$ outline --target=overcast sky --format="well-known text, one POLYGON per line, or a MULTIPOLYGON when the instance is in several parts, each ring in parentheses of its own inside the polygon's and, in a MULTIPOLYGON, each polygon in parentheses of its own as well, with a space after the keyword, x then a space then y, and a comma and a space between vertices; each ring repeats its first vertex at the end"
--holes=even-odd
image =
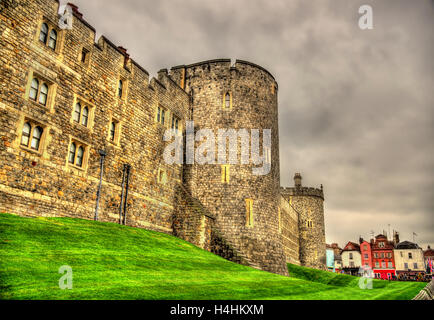
POLYGON ((279 84, 281 179, 282 186, 292 186, 294 172, 302 172, 304 185, 317 187, 324 183, 326 200, 325 209, 327 242, 337 242, 343 247, 349 240, 358 241, 359 234, 368 239, 372 230, 377 234, 389 228, 399 230, 402 240, 412 240, 412 233, 417 232, 416 241, 425 248, 427 244, 434 245, 434 143, 434 47, 434 0, 313 0, 219 0, 75 0, 86 20, 97 29, 98 35, 104 34, 116 44, 126 47, 133 58, 154 76, 159 69, 216 58, 227 58, 248 60, 266 68, 275 76, 279 84), (358 26, 359 6, 370 4, 374 11, 374 29, 361 31, 358 26))

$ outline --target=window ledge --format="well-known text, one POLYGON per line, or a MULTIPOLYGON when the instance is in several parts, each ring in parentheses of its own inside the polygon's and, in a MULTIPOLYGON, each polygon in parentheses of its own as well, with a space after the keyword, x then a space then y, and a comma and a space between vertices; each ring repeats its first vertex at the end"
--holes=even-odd
POLYGON ((20 145, 20 148, 25 151, 38 156, 42 156, 42 151, 33 149, 22 145, 20 145))

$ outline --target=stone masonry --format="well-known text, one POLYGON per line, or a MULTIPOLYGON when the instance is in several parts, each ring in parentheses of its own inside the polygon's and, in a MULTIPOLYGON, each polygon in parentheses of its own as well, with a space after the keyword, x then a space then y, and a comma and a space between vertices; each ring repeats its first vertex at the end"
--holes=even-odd
POLYGON ((286 261, 321 268, 325 253, 323 191, 299 186, 284 189, 280 187, 278 119, 278 86, 273 76, 260 66, 238 59, 233 66, 230 59, 213 60, 161 70, 156 78, 150 78, 149 73, 132 59, 124 48, 117 46, 103 36, 95 43, 96 31, 73 4, 73 26, 72 30, 59 28, 59 3, 55 0, 14 0, 0 5, 0 211, 27 216, 71 217, 85 219, 94 219, 100 174, 101 150, 106 153, 99 206, 99 221, 118 223, 122 199, 126 199, 126 225, 172 234, 230 260, 271 272, 287 275, 286 261), (252 175, 253 165, 230 165, 226 169, 218 164, 195 165, 165 164, 163 153, 168 143, 162 139, 166 129, 176 128, 185 136, 186 123, 194 120, 195 130, 208 128, 216 133, 218 129, 272 129, 271 172, 263 176, 252 175), (131 165, 130 180, 122 184, 124 165, 131 165))

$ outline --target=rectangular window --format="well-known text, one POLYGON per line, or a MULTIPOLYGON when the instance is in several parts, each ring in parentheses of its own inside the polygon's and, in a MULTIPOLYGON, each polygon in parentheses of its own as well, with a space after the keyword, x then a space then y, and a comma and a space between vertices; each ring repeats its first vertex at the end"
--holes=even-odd
POLYGON ((252 227, 254 222, 253 219, 253 200, 251 199, 246 199, 246 226, 248 227, 252 227))
POLYGON ((410 251, 408 254, 408 258, 411 259, 412 259, 412 254, 410 251))
POLYGON ((386 262, 382 261, 382 268, 386 268, 386 262))
POLYGON ((368 259, 368 254, 364 254, 364 258, 367 259, 368 259))
POLYGON ((384 253, 381 253, 381 258, 384 258, 384 253))
POLYGON ((165 125, 166 121, 166 116, 167 112, 166 111, 163 107, 159 106, 158 105, 157 112, 157 122, 158 122, 163 125, 165 125))
POLYGON ((90 52, 85 48, 83 48, 81 54, 81 63, 86 64, 87 64, 89 60, 89 56, 90 52))
POLYGON ((404 269, 408 269, 408 263, 404 263, 404 269))
POLYGON ((166 170, 162 169, 159 169, 157 178, 158 182, 158 183, 162 184, 166 184, 168 182, 168 178, 166 170))
POLYGON ((221 170, 222 183, 226 184, 230 182, 230 165, 222 165, 221 168, 222 172, 221 170))
POLYGON ((418 264, 416 263, 413 264, 414 268, 414 269, 418 269, 418 264))
POLYGON ((349 253, 349 259, 351 259, 352 261, 353 257, 353 253, 349 253))
POLYGON ((353 268, 354 268, 355 265, 353 261, 350 262, 350 267, 353 268))
POLYGON ((393 268, 393 263, 392 262, 388 262, 388 268, 393 268))
POLYGON ((381 266, 380 265, 378 261, 375 263, 375 265, 377 268, 381 266))

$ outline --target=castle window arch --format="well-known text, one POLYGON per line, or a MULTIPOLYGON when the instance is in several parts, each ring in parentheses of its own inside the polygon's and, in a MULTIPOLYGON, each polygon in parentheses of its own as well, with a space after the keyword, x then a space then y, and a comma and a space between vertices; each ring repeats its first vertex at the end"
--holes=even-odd
POLYGON ((87 146, 77 140, 73 140, 72 139, 69 147, 68 162, 68 163, 73 166, 80 169, 85 169, 85 162, 87 158, 88 149, 87 146))
POLYGON ((57 45, 57 41, 58 35, 56 30, 52 29, 50 33, 50 35, 48 43, 49 48, 53 49, 51 50, 56 50, 57 45))
POLYGON ((44 22, 41 26, 41 28, 39 38, 40 41, 45 44, 47 43, 49 28, 47 24, 45 23, 44 22))
POLYGON ((88 126, 89 113, 89 109, 86 105, 83 109, 82 116, 81 124, 86 127, 88 126))
POLYGON ((44 131, 44 127, 36 122, 29 120, 25 120, 21 134, 21 146, 27 149, 31 149, 31 150, 39 152, 41 148, 44 131))
POLYGON ((222 108, 225 110, 229 110, 232 109, 233 102, 232 97, 232 92, 228 91, 229 92, 225 92, 223 96, 223 104, 222 108))
POLYGON ((48 48, 57 53, 59 53, 60 49, 61 39, 62 32, 58 29, 57 30, 56 25, 55 25, 50 22, 46 20, 44 20, 41 25, 40 28, 39 35, 37 35, 38 42, 48 48))
POLYGON ((46 106, 48 105, 50 99, 51 102, 50 94, 52 85, 52 84, 47 81, 36 75, 31 74, 28 92, 28 99, 33 101, 41 105, 46 106))
POLYGON ((45 83, 44 82, 41 86, 39 97, 39 103, 45 106, 46 106, 47 102, 49 86, 45 83))
POLYGON ((33 78, 31 83, 31 87, 29 93, 29 98, 32 100, 36 101, 39 89, 39 80, 35 78, 33 78))
POLYGON ((76 124, 78 124, 89 129, 92 129, 93 118, 94 106, 92 105, 80 98, 76 97, 73 104, 71 121, 76 124))

